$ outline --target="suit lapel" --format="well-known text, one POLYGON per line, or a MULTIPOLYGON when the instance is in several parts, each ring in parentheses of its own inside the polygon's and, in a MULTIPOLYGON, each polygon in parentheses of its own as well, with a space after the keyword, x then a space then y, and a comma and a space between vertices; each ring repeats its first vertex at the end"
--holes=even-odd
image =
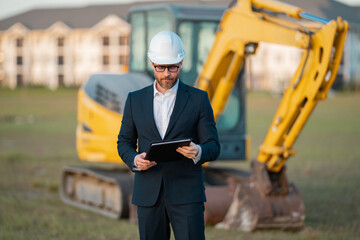
POLYGON ((161 140, 161 137, 158 131, 157 127, 155 123, 154 117, 153 106, 153 84, 146 89, 143 99, 143 106, 144 120, 149 123, 150 123, 150 126, 154 133, 157 139, 161 140))
POLYGON ((179 80, 179 87, 176 95, 176 99, 174 108, 170 118, 169 122, 164 138, 165 139, 171 130, 174 126, 176 122, 181 115, 188 101, 189 95, 189 93, 186 85, 184 84, 179 80))

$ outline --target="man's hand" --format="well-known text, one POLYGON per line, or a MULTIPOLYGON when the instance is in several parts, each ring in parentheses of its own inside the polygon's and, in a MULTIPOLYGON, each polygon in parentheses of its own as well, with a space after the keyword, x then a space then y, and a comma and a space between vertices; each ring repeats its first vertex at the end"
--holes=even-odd
POLYGON ((189 146, 178 147, 176 151, 180 153, 186 157, 190 159, 192 159, 198 155, 199 151, 199 146, 192 142, 191 142, 189 146))
POLYGON ((157 163, 154 161, 145 160, 146 153, 144 151, 143 153, 136 155, 134 160, 134 164, 141 170, 147 170, 152 167, 156 165, 157 163))

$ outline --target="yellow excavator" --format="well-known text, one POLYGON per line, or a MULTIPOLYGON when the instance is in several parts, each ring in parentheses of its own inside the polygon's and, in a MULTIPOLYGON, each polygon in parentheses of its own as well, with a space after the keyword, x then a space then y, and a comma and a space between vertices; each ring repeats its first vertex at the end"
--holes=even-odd
MULTIPOLYGON (((245 104, 244 61, 247 57, 255 54, 259 43, 264 42, 296 47, 302 50, 302 56, 296 72, 286 90, 257 157, 252 163, 252 173, 224 167, 215 167, 210 164, 204 167, 204 178, 208 202, 205 209, 205 221, 209 224, 216 224, 220 227, 239 229, 245 231, 275 228, 298 230, 303 226, 305 218, 305 209, 303 201, 295 186, 288 182, 285 170, 285 161, 295 153, 293 146, 304 125, 319 100, 324 100, 335 79, 342 55, 343 48, 348 27, 348 23, 340 18, 336 20, 328 20, 310 14, 297 7, 271 0, 237 0, 228 8, 205 6, 191 6, 162 4, 158 5, 136 7, 131 10, 129 18, 132 27, 131 44, 130 72, 123 74, 93 74, 79 91, 78 102, 77 148, 79 159, 83 161, 101 163, 114 163, 110 166, 121 166, 122 162, 117 153, 116 146, 117 135, 120 128, 123 109, 128 92, 136 90, 152 83, 151 68, 146 57, 146 49, 151 38, 158 32, 165 29, 174 31, 182 38, 184 47, 188 54, 183 63, 182 81, 207 91, 217 123, 222 151, 218 160, 243 160, 247 158, 249 144, 245 129, 245 104)), ((134 209, 129 200, 133 182, 132 173, 125 168, 91 167, 69 167, 63 169, 60 192, 63 201, 74 206, 94 211, 113 218, 125 218, 134 215, 134 209)))

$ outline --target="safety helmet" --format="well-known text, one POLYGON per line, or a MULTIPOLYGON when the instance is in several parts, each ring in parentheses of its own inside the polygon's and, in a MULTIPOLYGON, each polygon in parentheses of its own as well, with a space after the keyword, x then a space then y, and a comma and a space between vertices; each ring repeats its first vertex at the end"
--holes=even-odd
POLYGON ((156 64, 174 64, 178 63, 182 61, 185 55, 185 50, 183 49, 183 45, 181 40, 179 36, 171 31, 166 30, 158 33, 153 37, 150 43, 149 48, 147 55, 152 62, 156 64))

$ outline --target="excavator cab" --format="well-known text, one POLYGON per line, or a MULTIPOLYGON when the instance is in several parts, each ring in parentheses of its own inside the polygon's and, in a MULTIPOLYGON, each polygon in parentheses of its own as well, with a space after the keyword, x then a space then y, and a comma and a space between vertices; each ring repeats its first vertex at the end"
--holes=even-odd
MULTIPOLYGON (((220 19, 227 7, 213 6, 200 6, 178 5, 161 4, 157 5, 140 6, 132 8, 128 18, 132 26, 130 50, 130 72, 140 72, 148 75, 153 78, 151 66, 147 56, 147 49, 153 36, 160 31, 165 30, 170 30, 177 33, 183 41, 184 47, 186 54, 184 60, 180 79, 185 83, 189 85, 194 85, 197 78, 203 67, 213 43, 220 19)), ((217 120, 217 126, 221 147, 221 152, 218 160, 244 160, 248 158, 246 131, 245 91, 244 84, 244 78, 238 77, 224 110, 217 120)))
MULTIPOLYGON (((129 92, 137 90, 149 85, 154 81, 153 75, 147 53, 149 42, 156 33, 162 30, 170 30, 177 33, 182 39, 186 53, 180 78, 185 84, 194 85, 213 43, 219 22, 226 8, 217 6, 187 6, 179 5, 160 4, 135 7, 130 11, 129 18, 132 27, 130 49, 130 71, 124 74, 112 73, 100 73, 91 75, 85 84, 79 89, 76 140, 76 145, 79 159, 84 162, 107 163, 111 166, 118 166, 123 163, 118 155, 116 145, 117 135, 119 131, 125 102, 129 92)), ((99 213, 112 218, 128 217, 130 209, 129 197, 132 189, 132 175, 128 170, 99 167, 68 167, 63 168, 60 191, 62 201, 74 206, 99 213)), ((248 156, 245 122, 245 94, 244 81, 243 77, 238 77, 231 92, 223 112, 217 120, 217 127, 222 151, 218 160, 245 160, 248 156)), ((208 197, 207 210, 205 214, 207 223, 215 223, 221 221, 232 199, 232 194, 227 189, 227 182, 228 176, 247 174, 241 171, 210 166, 204 169, 204 177, 208 197)))

